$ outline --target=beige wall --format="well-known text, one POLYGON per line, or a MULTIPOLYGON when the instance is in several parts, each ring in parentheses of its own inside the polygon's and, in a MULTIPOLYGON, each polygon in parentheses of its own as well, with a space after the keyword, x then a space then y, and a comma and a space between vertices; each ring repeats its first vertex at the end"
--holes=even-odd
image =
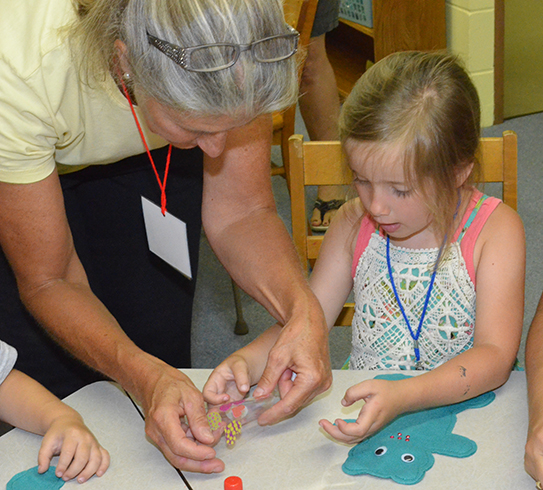
POLYGON ((531 0, 505 0, 505 6, 504 89, 504 117, 508 118, 543 111, 543 2, 531 0))
POLYGON ((482 123, 484 127, 491 126, 494 121, 494 0, 446 0, 447 44, 449 51, 460 55, 464 62, 478 90, 481 102, 482 116, 482 123))

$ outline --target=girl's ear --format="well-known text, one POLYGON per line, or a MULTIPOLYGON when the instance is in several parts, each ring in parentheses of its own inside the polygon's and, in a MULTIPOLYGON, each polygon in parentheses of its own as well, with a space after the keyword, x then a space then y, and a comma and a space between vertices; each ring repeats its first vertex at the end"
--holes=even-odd
POLYGON ((470 163, 462 166, 457 170, 456 175, 456 187, 458 188, 462 187, 469 177, 473 169, 474 163, 475 162, 470 162, 470 163))

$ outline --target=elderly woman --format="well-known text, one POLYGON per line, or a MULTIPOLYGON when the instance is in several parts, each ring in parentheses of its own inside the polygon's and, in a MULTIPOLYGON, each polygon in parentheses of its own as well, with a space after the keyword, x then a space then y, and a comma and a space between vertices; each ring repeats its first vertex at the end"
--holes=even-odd
POLYGON ((154 226, 173 227, 188 237, 169 245, 163 259, 172 260, 184 243, 193 276, 196 272, 201 219, 212 247, 233 278, 284 326, 259 385, 265 393, 293 372, 298 375, 281 402, 261 418, 261 423, 274 423, 328 387, 331 381, 325 325, 320 305, 309 289, 286 231, 276 213, 269 178, 271 113, 295 102, 297 81, 297 35, 283 21, 280 0, 0 0, 0 241, 4 254, 0 266, 0 336, 19 350, 18 367, 62 396, 97 378, 96 371, 115 380, 138 398, 146 413, 146 430, 174 466, 190 471, 219 472, 225 465, 215 457, 201 393, 175 367, 190 366, 190 328, 194 283, 148 251, 146 233, 162 246, 163 236, 154 226), (186 436, 185 416, 194 440, 186 436), (73 360, 71 353, 93 370, 73 360), (142 205, 151 217, 142 218, 142 205))

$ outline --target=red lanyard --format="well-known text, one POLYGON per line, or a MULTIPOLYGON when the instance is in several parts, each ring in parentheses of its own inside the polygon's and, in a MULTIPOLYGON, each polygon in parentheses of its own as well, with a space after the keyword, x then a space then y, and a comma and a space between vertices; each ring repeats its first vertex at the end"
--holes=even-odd
POLYGON ((135 121, 143 143, 149 158, 161 191, 161 213, 165 216, 167 210, 166 207, 166 192, 165 192, 172 151, 172 145, 170 144, 169 146, 163 182, 160 178, 157 169, 146 141, 129 93, 124 82, 121 77, 122 88, 128 101, 135 121))

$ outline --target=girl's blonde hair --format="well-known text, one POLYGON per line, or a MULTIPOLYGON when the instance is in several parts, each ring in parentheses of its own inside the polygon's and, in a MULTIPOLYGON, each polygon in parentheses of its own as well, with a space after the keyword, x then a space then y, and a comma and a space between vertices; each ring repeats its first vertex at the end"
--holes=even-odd
POLYGON ((188 72, 150 44, 146 33, 182 47, 187 47, 224 42, 246 44, 269 36, 288 33, 280 0, 73 0, 79 17, 68 33, 74 57, 79 66, 82 78, 89 84, 99 83, 112 75, 116 78, 118 70, 114 42, 119 38, 127 47, 127 60, 130 66, 132 82, 148 96, 175 110, 199 114, 253 117, 283 109, 295 103, 297 95, 297 56, 275 63, 259 63, 254 61, 250 53, 242 53, 236 64, 228 69, 207 73, 188 72))
POLYGON ((434 226, 437 234, 450 240, 453 232, 454 216, 458 200, 458 179, 464 169, 474 165, 466 184, 473 183, 480 173, 480 166, 476 157, 480 135, 480 104, 476 89, 457 57, 443 53, 400 52, 388 56, 371 67, 357 82, 342 108, 339 125, 341 140, 366 141, 398 145, 404 149, 404 167, 408 182, 422 194, 430 211, 434 217, 434 226))

